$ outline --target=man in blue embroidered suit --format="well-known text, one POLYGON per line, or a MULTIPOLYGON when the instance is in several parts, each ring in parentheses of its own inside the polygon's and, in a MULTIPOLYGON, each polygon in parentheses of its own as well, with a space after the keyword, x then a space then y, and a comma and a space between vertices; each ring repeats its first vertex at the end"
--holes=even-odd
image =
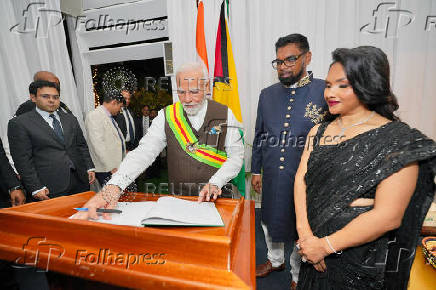
MULTIPOLYGON (((327 109, 323 96, 325 85, 323 80, 313 78, 312 73, 306 71, 306 66, 310 64, 311 54, 307 38, 299 34, 293 34, 279 38, 276 44, 276 58, 271 64, 277 71, 280 82, 262 90, 259 98, 254 140, 253 145, 251 170, 252 174, 252 185, 257 192, 262 191, 262 225, 265 234, 268 251, 268 261, 256 267, 256 277, 264 277, 273 271, 279 271, 285 269, 284 258, 284 242, 294 243, 296 239, 295 216, 293 200, 294 178, 305 143, 306 135, 315 124, 321 121, 327 109)), ((295 250, 291 258, 291 271, 294 287, 298 277, 300 258, 295 250)))

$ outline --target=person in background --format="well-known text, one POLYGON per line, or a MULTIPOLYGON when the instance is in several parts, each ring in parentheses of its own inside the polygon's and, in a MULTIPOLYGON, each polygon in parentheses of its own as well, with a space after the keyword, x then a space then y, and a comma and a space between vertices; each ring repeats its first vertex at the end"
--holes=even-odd
POLYGON ((103 103, 87 115, 85 121, 85 125, 92 159, 95 165, 96 177, 102 187, 107 181, 117 170, 126 153, 126 149, 125 140, 123 135, 115 120, 115 116, 119 114, 124 102, 124 98, 119 91, 115 92, 108 92, 103 98, 103 103))
MULTIPOLYGON (((60 88, 60 83, 59 79, 56 75, 51 72, 47 71, 39 71, 35 73, 33 77, 33 81, 47 81, 56 83, 60 88)), ((34 109, 36 105, 35 104, 31 99, 28 100, 24 102, 25 103, 20 104, 14 116, 18 116, 34 109)), ((66 104, 61 101, 59 106, 59 110, 62 110, 63 112, 72 114, 71 110, 70 110, 66 104)))
POLYGON ((151 122, 157 117, 158 113, 159 112, 155 109, 152 109, 150 112, 150 117, 149 115, 151 122))
POLYGON ((0 139, 0 208, 5 208, 7 207, 20 205, 25 203, 26 199, 25 193, 23 191, 23 187, 20 182, 17 175, 11 166, 4 150, 2 141, 0 139))
POLYGON ((58 110, 60 102, 60 89, 57 83, 45 81, 34 81, 29 86, 29 92, 32 100, 36 105, 35 109, 10 120, 8 126, 8 136, 11 153, 15 166, 21 178, 22 183, 34 200, 43 200, 55 197, 89 191, 89 184, 94 182, 95 178, 94 165, 81 129, 77 120, 72 114, 68 114, 58 110))
MULTIPOLYGON (((57 83, 60 88, 60 82, 57 76, 50 72, 46 71, 39 71, 34 74, 33 80, 36 81, 40 80, 43 81, 47 81, 57 83)), ((25 113, 31 111, 35 108, 36 104, 30 99, 19 105, 18 109, 16 111, 14 116, 16 117, 25 113)), ((13 169, 16 171, 13 161, 12 157, 10 154, 9 144, 8 142, 7 133, 6 131, 3 140, 3 146, 6 154, 13 169)), ((59 110, 72 114, 72 113, 69 109, 66 104, 61 101, 60 103, 59 110)))
POLYGON ((141 128, 140 123, 137 117, 129 107, 131 99, 132 93, 127 90, 122 90, 121 94, 124 98, 124 104, 119 114, 114 118, 117 122, 118 126, 122 132, 125 139, 127 152, 134 149, 139 145, 139 141, 142 137, 141 132, 140 134, 141 128))
POLYGON ((150 119, 150 108, 148 105, 144 105, 141 111, 142 113, 142 123, 141 121, 142 127, 142 136, 146 135, 147 132, 151 122, 150 119))

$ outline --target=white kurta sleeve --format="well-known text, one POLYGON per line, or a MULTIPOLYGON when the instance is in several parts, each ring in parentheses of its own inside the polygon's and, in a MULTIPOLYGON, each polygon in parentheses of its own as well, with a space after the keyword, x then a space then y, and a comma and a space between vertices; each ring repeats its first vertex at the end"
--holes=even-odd
POLYGON ((166 146, 167 144, 165 132, 165 115, 163 110, 160 110, 150 126, 146 135, 142 137, 137 148, 129 152, 121 163, 117 172, 112 177, 107 184, 111 184, 119 186, 123 190, 130 184, 143 172, 150 166, 159 154, 166 146))

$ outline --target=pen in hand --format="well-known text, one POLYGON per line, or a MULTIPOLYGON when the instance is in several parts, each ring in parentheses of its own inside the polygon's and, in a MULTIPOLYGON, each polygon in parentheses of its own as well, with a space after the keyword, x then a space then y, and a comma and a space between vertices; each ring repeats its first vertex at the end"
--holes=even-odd
MULTIPOLYGON (((109 209, 101 208, 97 208, 96 211, 100 213, 118 213, 118 214, 122 213, 122 211, 117 209, 109 209)), ((80 211, 88 211, 88 208, 74 208, 75 210, 80 211)))

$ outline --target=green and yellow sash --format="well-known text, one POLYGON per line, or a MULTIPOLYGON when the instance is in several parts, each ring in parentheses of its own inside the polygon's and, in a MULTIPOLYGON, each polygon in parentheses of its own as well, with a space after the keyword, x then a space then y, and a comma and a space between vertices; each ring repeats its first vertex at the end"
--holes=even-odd
POLYGON ((220 168, 227 159, 226 153, 208 145, 202 144, 198 144, 198 139, 194 134, 183 113, 183 108, 180 102, 174 104, 166 107, 166 119, 175 136, 183 150, 192 157, 201 162, 216 168, 220 168))

